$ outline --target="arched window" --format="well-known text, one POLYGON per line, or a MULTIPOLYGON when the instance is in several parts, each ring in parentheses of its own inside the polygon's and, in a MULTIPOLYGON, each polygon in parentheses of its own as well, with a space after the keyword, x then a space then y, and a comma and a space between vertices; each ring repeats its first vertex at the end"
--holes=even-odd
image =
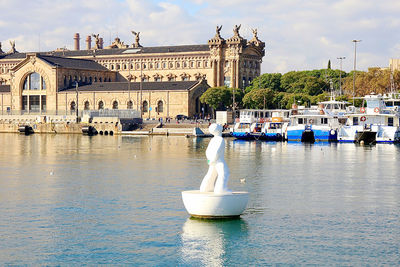
MULTIPOLYGON (((26 77, 23 84, 23 90, 46 90, 46 84, 43 78, 39 73, 33 72, 26 77)), ((66 83, 66 81, 64 78, 64 83, 66 83)))
POLYGON ((113 100, 112 109, 118 109, 118 101, 115 100, 114 102, 113 100))
POLYGON ((148 112, 148 103, 149 102, 145 101, 144 100, 143 105, 142 111, 144 112, 148 112))
POLYGON ((89 83, 92 84, 92 77, 90 75, 89 79, 89 83))
POLYGON ((94 80, 95 84, 97 81, 97 77, 95 77, 94 80))
POLYGON ((132 109, 133 107, 133 103, 131 100, 127 102, 127 109, 132 109))
POLYGON ((72 101, 70 104, 70 110, 72 114, 76 109, 76 105, 75 101, 72 101))
POLYGON ((158 101, 157 106, 157 112, 162 113, 163 111, 163 101, 159 100, 161 101, 158 101))
POLYGON ((99 110, 104 109, 104 102, 103 101, 99 101, 98 106, 98 108, 99 110))
POLYGON ((85 101, 84 106, 84 110, 89 110, 90 106, 90 105, 89 101, 85 101))

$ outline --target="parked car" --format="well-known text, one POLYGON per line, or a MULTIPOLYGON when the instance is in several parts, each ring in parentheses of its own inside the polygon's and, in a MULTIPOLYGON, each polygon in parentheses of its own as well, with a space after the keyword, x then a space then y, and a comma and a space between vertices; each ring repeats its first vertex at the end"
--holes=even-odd
POLYGON ((189 118, 185 115, 181 114, 178 115, 174 118, 177 120, 185 120, 189 118))

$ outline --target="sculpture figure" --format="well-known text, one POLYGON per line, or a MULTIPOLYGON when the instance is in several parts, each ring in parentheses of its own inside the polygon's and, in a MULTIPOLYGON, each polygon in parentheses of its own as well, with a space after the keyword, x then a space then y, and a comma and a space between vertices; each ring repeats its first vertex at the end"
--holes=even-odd
POLYGON ((9 52, 8 53, 12 54, 17 52, 15 48, 15 41, 10 41, 11 48, 9 52))
POLYGON ((257 29, 252 29, 253 34, 253 38, 257 38, 257 29))
POLYGON ((136 48, 141 47, 140 42, 139 44, 140 39, 139 34, 140 36, 140 32, 136 32, 132 30, 131 32, 135 37, 135 42, 134 47, 136 48))
POLYGON ((224 158, 225 144, 224 140, 222 136, 222 126, 214 123, 209 126, 210 133, 215 136, 211 140, 207 148, 206 153, 207 161, 208 159, 209 168, 207 173, 203 179, 200 188, 200 192, 212 192, 221 194, 222 193, 232 193, 227 187, 229 176, 229 171, 228 167, 225 162, 224 158))
POLYGON ((239 32, 241 25, 241 23, 238 27, 238 25, 235 25, 233 31, 235 36, 239 36, 239 32))
POLYGON ((92 35, 95 39, 95 45, 94 49, 100 49, 100 43, 99 34, 92 34, 92 35))
POLYGON ((220 32, 222 28, 222 25, 220 26, 217 25, 216 28, 216 35, 219 36, 220 36, 220 32))
POLYGON ((0 54, 1 54, 5 53, 2 51, 2 45, 0 41, 0 54))

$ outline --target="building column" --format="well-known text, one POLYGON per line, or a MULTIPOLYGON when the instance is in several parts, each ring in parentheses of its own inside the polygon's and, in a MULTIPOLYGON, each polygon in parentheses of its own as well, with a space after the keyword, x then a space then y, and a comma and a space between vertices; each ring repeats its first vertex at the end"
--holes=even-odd
POLYGON ((169 91, 167 91, 167 96, 166 100, 167 98, 167 104, 166 102, 167 106, 167 117, 169 117, 169 91))
POLYGON ((240 88, 241 79, 240 74, 240 63, 239 59, 237 60, 236 61, 236 77, 237 79, 236 84, 236 88, 240 88))
POLYGON ((235 87, 235 60, 230 60, 231 69, 230 73, 231 77, 229 78, 231 79, 230 83, 230 87, 233 88, 235 87))
POLYGON ((42 95, 39 95, 39 105, 40 115, 42 112, 42 95))
POLYGON ((217 63, 217 75, 218 79, 217 82, 217 86, 222 86, 221 81, 223 78, 221 70, 222 66, 221 68, 222 63, 221 65, 221 60, 218 60, 217 63))

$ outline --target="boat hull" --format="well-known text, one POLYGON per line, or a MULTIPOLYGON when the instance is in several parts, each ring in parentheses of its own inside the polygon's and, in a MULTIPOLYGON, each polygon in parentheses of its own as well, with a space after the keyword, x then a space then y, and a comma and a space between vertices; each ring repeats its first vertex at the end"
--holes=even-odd
MULTIPOLYGON (((315 142, 333 142, 337 141, 337 136, 336 131, 329 129, 318 129, 312 128, 311 130, 313 133, 315 142)), ((305 129, 292 129, 288 128, 287 133, 287 140, 290 141, 295 141, 299 142, 303 140, 305 129)))

